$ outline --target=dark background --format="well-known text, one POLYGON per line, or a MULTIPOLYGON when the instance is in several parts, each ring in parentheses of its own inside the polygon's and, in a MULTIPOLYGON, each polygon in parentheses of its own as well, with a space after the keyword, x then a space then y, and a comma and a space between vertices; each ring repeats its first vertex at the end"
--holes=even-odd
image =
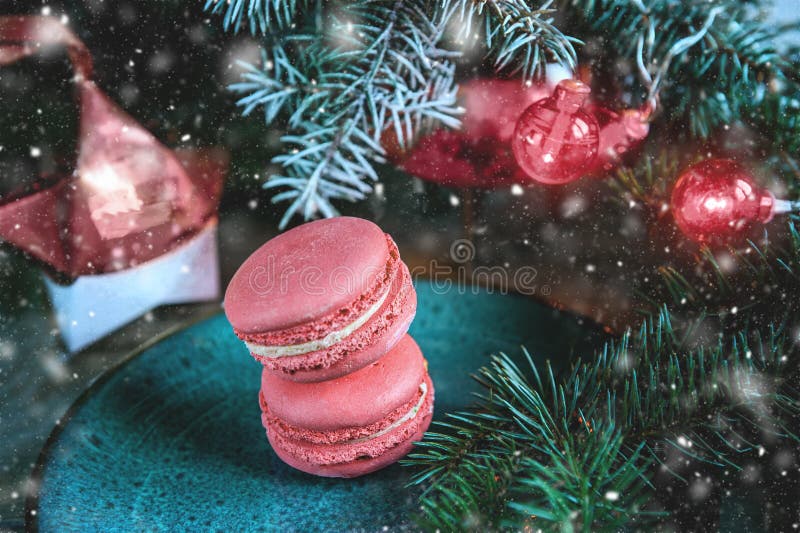
MULTIPOLYGON (((286 205, 273 206, 261 185, 274 169, 268 161, 278 148, 280 128, 266 128, 259 113, 243 119, 225 85, 238 80, 237 60, 258 61, 258 41, 246 34, 224 34, 220 19, 203 13, 201 0, 135 1, 89 0, 56 2, 0 1, 0 14, 46 13, 68 17, 71 28, 86 42, 94 57, 97 84, 168 146, 220 146, 230 151, 231 165, 220 210, 220 251, 223 285, 250 252, 277 232, 277 223, 286 205)), ((633 281, 654 273, 633 268, 642 250, 661 239, 638 213, 608 207, 599 184, 584 181, 557 189, 533 187, 516 196, 506 189, 488 193, 453 190, 420 181, 387 167, 381 169, 382 190, 363 203, 339 205, 343 213, 371 218, 394 236, 407 263, 429 269, 432 261, 451 265, 450 246, 455 239, 470 238, 478 249, 475 263, 512 269, 523 265, 536 267, 541 288, 535 297, 587 316, 617 332, 635 318, 633 281)), ((161 307, 73 358, 67 357, 59 340, 38 267, 9 247, 0 247, 0 529, 22 524, 24 498, 36 489, 27 479, 43 441, 77 395, 100 374, 146 340, 219 309, 218 304, 161 307)), ((72 94, 71 73, 65 54, 55 52, 0 69, 0 198, 26 190, 39 178, 66 175, 73 169, 78 117, 72 94)), ((798 1, 782 1, 775 12, 797 17, 798 1)), ((767 486, 771 477, 780 477, 778 466, 775 472, 761 473, 752 487, 767 486)))

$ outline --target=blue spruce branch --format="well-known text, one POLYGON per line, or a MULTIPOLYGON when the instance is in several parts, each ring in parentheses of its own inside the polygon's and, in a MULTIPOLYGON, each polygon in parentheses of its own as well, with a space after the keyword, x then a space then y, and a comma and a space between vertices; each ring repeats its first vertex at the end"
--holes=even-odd
POLYGON ((482 20, 486 48, 494 58, 495 67, 499 70, 505 69, 514 74, 519 73, 525 79, 541 77, 548 62, 554 62, 573 69, 577 63, 577 54, 573 44, 582 44, 580 40, 563 34, 554 24, 553 17, 557 10, 551 6, 556 3, 552 0, 543 1, 539 7, 533 8, 526 0, 459 0, 459 13, 462 25, 460 37, 465 39, 473 33, 475 22, 482 20))
MULTIPOLYGON (((361 0, 357 2, 311 2, 299 0, 206 0, 206 10, 223 15, 223 24, 234 31, 247 21, 253 33, 262 33, 267 60, 246 70, 242 82, 233 85, 245 115, 263 106, 264 118, 270 123, 288 113, 290 151, 309 149, 293 145, 293 139, 306 137, 316 128, 338 127, 343 144, 358 144, 359 150, 349 150, 356 178, 370 187, 376 172, 372 165, 381 161, 380 135, 389 127, 403 146, 422 129, 432 125, 458 126, 454 61, 462 55, 459 49, 447 49, 442 43, 474 37, 483 32, 484 44, 497 69, 519 74, 524 79, 542 75, 547 63, 554 61, 572 68, 578 62, 575 47, 581 40, 563 33, 555 22, 566 24, 587 41, 599 39, 604 64, 625 61, 639 69, 642 83, 624 81, 633 99, 649 98, 653 83, 661 89, 661 108, 669 110, 656 120, 673 124, 675 130, 706 138, 723 125, 742 119, 755 121, 775 108, 776 86, 785 102, 795 95, 800 77, 795 65, 779 56, 772 43, 777 29, 767 27, 753 15, 749 5, 735 0, 676 2, 669 0, 569 0, 534 2, 522 0, 442 0, 431 2, 361 0), (677 46, 695 35, 700 37, 689 47, 677 46), (344 128, 353 128, 352 134, 344 135, 344 128)), ((300 187, 298 194, 281 194, 278 199, 302 199, 303 205, 289 208, 301 214, 336 213, 332 200, 361 200, 367 193, 325 185, 331 180, 325 167, 334 161, 334 157, 315 160, 324 166, 316 174, 295 175, 299 166, 284 169, 293 187, 300 187)), ((768 129, 767 138, 788 139, 796 137, 794 122, 779 119, 779 128, 768 129)), ((800 167, 791 149, 779 153, 781 169, 796 173, 800 167)))
MULTIPOLYGON (((708 137, 720 127, 742 118, 744 108, 758 102, 771 81, 781 81, 792 69, 774 47, 776 31, 757 18, 750 4, 736 0, 723 0, 674 2, 667 0, 564 0, 572 9, 570 13, 587 39, 598 38, 603 48, 603 57, 636 65, 645 80, 662 68, 661 87, 661 107, 669 112, 661 114, 664 121, 690 126, 686 131, 696 137, 708 137), (696 33, 708 23, 708 31, 702 33, 702 38, 690 47, 682 47, 674 56, 669 52, 679 43, 696 33)), ((646 94, 651 87, 644 86, 642 94, 646 94)))
POLYGON ((430 18, 415 4, 404 2, 366 2, 345 8, 334 20, 325 37, 317 39, 295 55, 309 59, 291 63, 282 42, 273 47, 270 69, 249 67, 244 82, 232 86, 233 90, 247 94, 239 102, 247 113, 264 104, 267 122, 274 120, 286 106, 291 110, 289 125, 291 133, 281 139, 291 150, 273 159, 285 170, 283 175, 273 176, 264 186, 288 188, 275 196, 272 201, 291 201, 281 223, 284 228, 296 213, 307 219, 318 215, 331 216, 337 214, 332 200, 356 201, 364 198, 373 189, 369 183, 378 179, 374 164, 384 162, 380 137, 391 123, 402 146, 423 127, 437 123, 459 127, 454 67, 449 61, 453 54, 437 46, 443 36, 447 17, 430 18), (335 39, 334 48, 326 44, 335 39))
POLYGON ((223 13, 223 25, 226 30, 239 31, 244 20, 248 20, 251 33, 258 33, 266 34, 276 27, 285 27, 290 26, 298 10, 306 7, 308 3, 304 0, 206 0, 204 9, 214 14, 223 13))
POLYGON ((288 113, 289 133, 282 138, 288 152, 273 159, 284 171, 266 182, 265 188, 286 188, 272 197, 275 202, 290 201, 280 227, 285 227, 295 214, 307 219, 318 215, 331 216, 338 214, 333 202, 363 200, 372 190, 371 183, 378 179, 374 165, 384 162, 380 138, 390 128, 400 147, 405 147, 420 131, 440 125, 456 128, 460 125, 454 62, 462 53, 442 46, 452 22, 460 21, 464 28, 483 16, 488 47, 496 54, 497 68, 509 68, 528 77, 542 74, 545 62, 557 60, 572 66, 576 63, 573 40, 561 34, 552 24, 551 1, 534 10, 521 1, 483 2, 447 0, 434 3, 370 0, 332 5, 320 18, 318 11, 312 19, 330 21, 323 29, 296 21, 301 14, 297 1, 286 7, 279 2, 246 1, 210 2, 206 6, 214 12, 224 12, 224 25, 235 28, 248 18, 253 31, 274 26, 280 30, 264 36, 264 55, 261 66, 246 65, 242 81, 230 87, 241 96, 238 102, 246 115, 262 108, 267 124, 288 113))

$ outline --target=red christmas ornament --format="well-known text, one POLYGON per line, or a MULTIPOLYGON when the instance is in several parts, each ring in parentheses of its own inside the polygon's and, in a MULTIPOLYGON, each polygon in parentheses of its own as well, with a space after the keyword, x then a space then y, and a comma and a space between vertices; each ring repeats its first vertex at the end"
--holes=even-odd
POLYGON ((564 80, 559 83, 551 97, 536 102, 527 108, 518 119, 512 140, 512 147, 517 163, 530 178, 543 184, 565 184, 581 177, 595 164, 599 147, 599 126, 595 116, 582 108, 590 93, 590 88, 585 84, 576 80, 564 80))
MULTIPOLYGON (((547 83, 523 84, 518 80, 501 80, 494 78, 477 78, 461 85, 460 98, 465 109, 461 130, 439 129, 422 137, 407 151, 402 150, 394 137, 393 128, 389 126, 382 138, 382 144, 391 160, 408 173, 429 181, 455 187, 497 188, 517 184, 535 184, 517 163, 512 150, 512 140, 519 117, 533 104, 552 97, 553 87, 547 83)), ((616 166, 623 155, 638 145, 648 134, 650 112, 649 108, 616 111, 591 103, 585 111, 595 118, 599 127, 597 153, 591 164, 581 167, 576 176, 607 172, 616 166)))
POLYGON ((768 223, 776 214, 789 212, 798 206, 797 202, 776 199, 770 191, 758 188, 750 174, 734 161, 728 160, 710 159, 694 165, 682 173, 674 187, 671 198, 671 205, 677 225, 687 237, 699 242, 708 242, 733 236, 744 231, 756 223, 768 223))

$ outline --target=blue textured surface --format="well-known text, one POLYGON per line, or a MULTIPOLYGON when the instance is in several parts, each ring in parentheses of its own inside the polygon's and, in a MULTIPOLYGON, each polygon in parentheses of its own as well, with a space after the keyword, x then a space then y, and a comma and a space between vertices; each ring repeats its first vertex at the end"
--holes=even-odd
MULTIPOLYGON (((408 468, 397 465, 355 480, 324 479, 304 474, 285 466, 271 450, 261 426, 257 395, 260 368, 233 334, 223 315, 218 315, 171 336, 144 351, 87 394, 47 452, 39 494, 38 525, 42 531, 174 530, 185 529, 232 531, 324 531, 404 529, 416 507, 416 494, 406 487, 408 468)), ((493 294, 471 289, 438 294, 430 283, 418 283, 419 307, 411 332, 425 353, 436 389, 435 418, 442 419, 443 413, 468 406, 477 387, 469 375, 486 363, 490 354, 501 350, 518 356, 522 343, 538 358, 566 362, 574 353, 597 344, 599 335, 574 317, 553 310, 521 296, 493 294)))

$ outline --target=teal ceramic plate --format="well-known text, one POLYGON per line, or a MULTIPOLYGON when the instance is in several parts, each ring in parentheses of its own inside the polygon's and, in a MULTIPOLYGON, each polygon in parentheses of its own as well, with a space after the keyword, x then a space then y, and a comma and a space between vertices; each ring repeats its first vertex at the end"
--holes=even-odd
MULTIPOLYGON (((410 520, 416 508, 416 492, 405 487, 410 469, 397 465, 358 479, 346 480, 318 478, 294 470, 282 463, 270 448, 261 425, 257 396, 260 368, 233 334, 224 315, 217 315, 154 344, 98 382, 73 408, 63 427, 54 433, 41 457, 39 495, 28 514, 30 525, 45 531, 181 530, 380 531, 386 526, 393 530, 414 527, 410 520)), ((442 419, 444 413, 469 406, 478 387, 469 376, 486 363, 491 352, 519 353, 523 344, 540 360, 568 361, 574 353, 595 347, 601 337, 595 327, 522 296, 495 294, 475 289, 439 291, 430 282, 417 283, 419 300, 417 316, 411 330, 429 362, 429 370, 436 388, 435 419, 442 419)))

